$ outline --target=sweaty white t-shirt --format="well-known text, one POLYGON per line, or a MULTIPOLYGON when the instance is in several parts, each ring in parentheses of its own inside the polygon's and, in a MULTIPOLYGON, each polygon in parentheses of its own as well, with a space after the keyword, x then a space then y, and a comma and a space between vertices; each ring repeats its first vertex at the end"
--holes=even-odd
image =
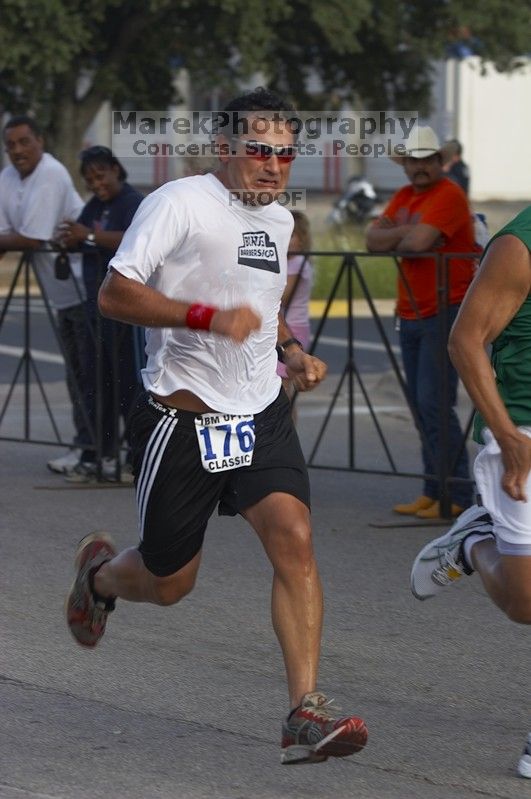
MULTIPOLYGON (((12 165, 5 167, 0 174, 0 234, 15 233, 45 242, 55 238, 59 224, 65 219, 77 219, 83 204, 65 167, 50 154, 44 153, 34 170, 23 179, 12 165)), ((33 254, 34 264, 49 300, 56 309, 63 309, 79 304, 84 298, 81 257, 75 254, 69 256, 72 271, 77 279, 78 291, 71 276, 66 280, 57 280, 54 269, 56 253, 38 253, 33 254)))
POLYGON ((275 349, 280 301, 286 283, 287 251, 293 225, 292 215, 277 203, 261 207, 247 206, 232 198, 229 192, 214 175, 203 175, 172 181, 149 195, 141 204, 110 266, 124 276, 149 285, 171 298, 186 302, 213 305, 224 310, 248 304, 262 317, 262 326, 240 345, 212 332, 182 328, 148 328, 147 333, 147 364, 142 374, 146 389, 163 397, 183 388, 193 392, 214 410, 233 414, 256 413, 267 407, 278 395, 281 380, 276 374, 277 357, 275 349))

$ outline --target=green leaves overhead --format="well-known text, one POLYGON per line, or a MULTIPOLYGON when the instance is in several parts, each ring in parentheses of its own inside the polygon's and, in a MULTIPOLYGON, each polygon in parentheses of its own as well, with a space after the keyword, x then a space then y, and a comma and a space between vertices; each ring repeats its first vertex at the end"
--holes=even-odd
POLYGON ((371 12, 372 3, 368 0, 359 0, 355 3, 350 0, 331 0, 325 3, 320 0, 311 0, 311 2, 299 4, 298 13, 299 20, 305 13, 310 16, 316 32, 325 40, 327 44, 334 52, 344 54, 356 52, 361 48, 357 36, 361 23, 368 18, 371 12))
POLYGON ((242 81, 256 74, 262 82, 288 93, 300 107, 332 107, 348 97, 373 108, 427 109, 433 61, 448 54, 449 45, 457 55, 472 51, 503 69, 514 68, 518 57, 530 50, 531 10, 529 0, 512 0, 510 7, 500 0, 440 0, 377 0, 201 0, 38 0, 3 0, 0 18, 0 105, 14 113, 32 109, 50 131, 62 136, 59 112, 82 123, 102 101, 148 109, 163 108, 176 99, 173 78, 177 66, 187 65, 196 96, 228 95, 242 81))

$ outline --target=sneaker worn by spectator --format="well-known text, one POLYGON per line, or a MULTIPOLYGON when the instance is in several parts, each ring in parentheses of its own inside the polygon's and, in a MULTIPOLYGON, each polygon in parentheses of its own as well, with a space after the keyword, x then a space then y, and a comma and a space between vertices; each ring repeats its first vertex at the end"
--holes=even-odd
MULTIPOLYGON (((440 502, 422 494, 415 500, 409 503, 394 505, 393 512, 403 515, 411 515, 426 519, 437 519, 442 518, 440 507, 440 502)), ((463 513, 464 508, 458 504, 452 503, 451 508, 451 516, 456 517, 463 513)))
POLYGON ((531 778, 531 731, 528 735, 525 748, 524 749, 521 757, 518 764, 518 772, 522 777, 531 778))
POLYGON ((68 451, 65 455, 59 457, 48 461, 47 464, 47 468, 53 472, 61 474, 67 474, 78 465, 79 461, 80 463, 81 450, 77 449, 73 449, 68 451))
POLYGON ((338 710, 332 706, 333 700, 327 700, 326 696, 318 692, 312 692, 303 696, 301 704, 292 711, 282 725, 281 764, 296 764, 321 762, 330 757, 344 757, 358 752, 366 745, 368 734, 364 721, 356 716, 335 717, 334 712, 338 710))
POLYGON ((410 503, 398 504, 393 507, 393 512, 403 515, 416 515, 418 511, 425 510, 435 504, 436 500, 433 499, 425 495, 421 495, 410 503))
POLYGON ((67 623, 72 634, 78 643, 85 647, 94 648, 104 634, 108 614, 115 608, 115 597, 106 598, 97 595, 93 588, 94 575, 102 565, 113 558, 116 552, 112 539, 104 532, 95 532, 82 539, 76 552, 75 563, 77 570, 77 574, 67 598, 66 607, 67 623))
MULTIPOLYGON (((66 475, 65 480, 71 483, 81 483, 96 482, 98 475, 97 464, 93 461, 81 461, 66 475)), ((113 458, 102 458, 101 476, 104 481, 111 482, 117 482, 116 465, 116 460, 113 458)), ((121 465, 119 482, 123 483, 132 484, 134 480, 130 464, 121 465)))
POLYGON ((134 481, 131 464, 127 462, 120 465, 120 474, 118 479, 117 472, 117 462, 115 458, 109 457, 104 457, 102 460, 102 477, 109 482, 118 482, 132 484, 134 481))
MULTIPOLYGON (((443 518, 441 513, 440 502, 436 501, 431 504, 428 508, 418 510, 415 514, 418 518, 427 519, 436 519, 443 518)), ((458 517, 463 513, 464 509, 462 506, 452 503, 450 509, 450 513, 452 517, 458 517)))
POLYGON ((97 467, 95 462, 89 461, 80 461, 67 473, 66 472, 65 480, 70 483, 87 483, 96 480, 97 474, 97 467))
POLYGON ((467 561, 463 549, 463 544, 467 537, 473 534, 493 536, 491 517, 482 506, 474 505, 467 509, 456 521, 447 533, 440 537, 429 542, 418 554, 413 564, 410 581, 411 591, 417 599, 423 600, 434 596, 446 586, 453 583, 464 575, 471 575, 474 570, 467 561))
MULTIPOLYGON (((103 458, 102 471, 104 478, 110 482, 114 482, 118 481, 116 470, 116 460, 113 458, 103 458)), ((134 478, 131 464, 127 462, 120 465, 120 470, 119 483, 133 484, 134 478)))

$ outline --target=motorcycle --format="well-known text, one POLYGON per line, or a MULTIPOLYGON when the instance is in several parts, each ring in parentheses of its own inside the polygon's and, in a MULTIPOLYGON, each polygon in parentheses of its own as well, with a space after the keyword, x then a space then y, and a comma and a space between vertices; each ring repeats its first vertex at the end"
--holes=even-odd
POLYGON ((369 219, 378 216, 379 212, 376 208, 378 202, 378 198, 375 190, 371 183, 364 178, 353 177, 348 180, 347 185, 341 197, 336 201, 328 219, 332 224, 343 224, 347 222, 363 223, 369 219))

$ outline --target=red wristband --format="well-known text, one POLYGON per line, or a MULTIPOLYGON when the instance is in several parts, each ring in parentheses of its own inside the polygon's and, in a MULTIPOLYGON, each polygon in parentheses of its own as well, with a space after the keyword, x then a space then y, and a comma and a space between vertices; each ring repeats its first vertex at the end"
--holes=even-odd
POLYGON ((186 326, 191 329, 209 330, 210 328, 212 317, 218 310, 218 308, 197 303, 196 303, 189 306, 186 316, 186 326))

